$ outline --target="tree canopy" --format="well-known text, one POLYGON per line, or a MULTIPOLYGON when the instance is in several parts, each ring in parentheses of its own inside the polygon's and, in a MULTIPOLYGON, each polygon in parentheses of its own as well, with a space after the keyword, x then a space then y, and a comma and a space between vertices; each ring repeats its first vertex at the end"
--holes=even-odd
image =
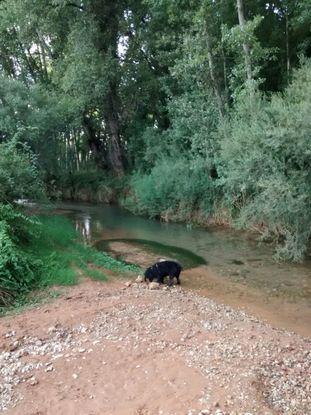
MULTIPOLYGON (((125 202, 132 210, 159 217, 169 210, 175 219, 190 220, 194 211, 206 217, 225 208, 236 222, 272 233, 281 244, 279 253, 297 260, 305 254, 310 236, 311 159, 310 136, 311 13, 309 0, 277 0, 272 2, 260 0, 47 0, 0 0, 0 144, 16 140, 37 155, 35 163, 46 185, 87 170, 120 178, 129 176, 130 194, 125 202), (161 193, 165 195, 165 204, 158 203, 161 193)), ((17 162, 19 154, 17 149, 13 158, 17 162)), ((0 196, 7 191, 0 189, 0 196)))

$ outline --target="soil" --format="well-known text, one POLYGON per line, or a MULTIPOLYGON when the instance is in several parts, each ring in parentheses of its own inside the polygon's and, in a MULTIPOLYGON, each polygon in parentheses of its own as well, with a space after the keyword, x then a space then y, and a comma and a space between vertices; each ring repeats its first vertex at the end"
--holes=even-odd
MULTIPOLYGON (((294 302, 285 297, 268 295, 265 291, 242 282, 232 281, 216 274, 210 266, 199 266, 192 269, 187 269, 182 272, 183 287, 194 290, 200 294, 224 304, 240 309, 254 315, 258 318, 271 324, 275 327, 293 331, 303 336, 311 337, 311 309, 310 304, 305 304, 302 302, 294 302)), ((161 259, 160 257, 153 253, 144 251, 140 246, 119 241, 109 242, 110 254, 114 257, 122 259, 130 263, 137 264, 144 268, 161 259)))
POLYGON ((78 285, 64 290, 61 296, 49 303, 0 320, 0 410, 9 415, 176 415, 244 415, 311 414, 311 340, 294 333, 276 329, 243 312, 215 302, 192 291, 177 287, 149 290, 146 284, 113 279, 107 283, 85 280, 78 285))

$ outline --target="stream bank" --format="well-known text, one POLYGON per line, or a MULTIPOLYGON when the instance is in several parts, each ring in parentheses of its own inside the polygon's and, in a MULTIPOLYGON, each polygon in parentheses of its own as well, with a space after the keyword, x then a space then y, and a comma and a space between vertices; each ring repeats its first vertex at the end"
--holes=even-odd
POLYGON ((184 265, 185 271, 181 274, 184 286, 223 303, 246 310, 278 327, 294 331, 303 335, 311 335, 311 262, 307 261, 303 264, 276 263, 272 257, 272 247, 247 238, 246 234, 228 229, 212 228, 208 229, 192 228, 181 224, 165 223, 135 216, 126 211, 115 206, 77 203, 63 203, 56 206, 58 212, 64 214, 71 219, 79 231, 89 243, 96 243, 99 249, 107 250, 113 255, 126 261, 146 267, 158 259, 164 257, 177 259, 184 265))

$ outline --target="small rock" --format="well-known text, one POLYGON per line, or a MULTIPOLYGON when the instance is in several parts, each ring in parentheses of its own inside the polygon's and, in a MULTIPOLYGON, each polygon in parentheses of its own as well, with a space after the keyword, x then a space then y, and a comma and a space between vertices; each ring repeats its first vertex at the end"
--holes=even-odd
POLYGON ((58 354, 53 356, 53 360, 59 359, 59 358, 63 357, 63 354, 58 354))
POLYGON ((73 379, 77 379, 78 378, 78 374, 75 373, 72 375, 73 379))
POLYGON ((17 350, 18 346, 19 348, 19 343, 20 342, 16 341, 15 342, 9 345, 9 351, 12 352, 16 350, 17 350))
POLYGON ((31 386, 34 386, 38 384, 39 382, 35 377, 31 377, 28 382, 31 386))
POLYGON ((12 337, 15 336, 16 332, 16 331, 13 330, 8 332, 3 336, 6 338, 12 337))
POLYGON ((131 281, 127 281, 126 283, 125 281, 125 286, 127 287, 131 287, 132 283, 131 281))
POLYGON ((139 274, 135 281, 138 283, 142 283, 144 280, 142 276, 140 275, 139 274))
POLYGON ((160 284, 156 282, 151 282, 149 285, 149 289, 152 290, 160 289, 159 288, 160 284))
POLYGON ((54 367, 51 365, 49 365, 45 370, 45 372, 49 372, 54 371, 54 367))

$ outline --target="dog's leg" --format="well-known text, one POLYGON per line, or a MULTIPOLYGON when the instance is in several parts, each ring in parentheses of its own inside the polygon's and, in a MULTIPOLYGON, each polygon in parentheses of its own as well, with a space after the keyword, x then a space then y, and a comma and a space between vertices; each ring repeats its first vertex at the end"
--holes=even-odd
POLYGON ((169 281, 168 285, 171 286, 173 285, 174 276, 169 275, 169 281))

